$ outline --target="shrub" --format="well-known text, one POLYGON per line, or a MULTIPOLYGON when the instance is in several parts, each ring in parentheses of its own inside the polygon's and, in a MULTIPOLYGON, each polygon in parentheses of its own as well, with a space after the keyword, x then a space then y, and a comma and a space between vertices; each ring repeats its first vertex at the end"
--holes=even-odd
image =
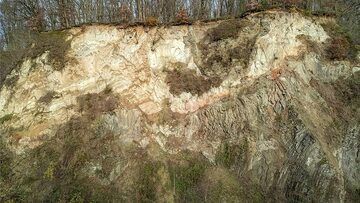
POLYGON ((108 88, 106 88, 103 92, 92 94, 87 94, 77 97, 77 101, 79 105, 79 111, 83 113, 89 117, 89 118, 93 118, 101 114, 102 113, 110 112, 117 108, 118 103, 116 98, 108 88))
POLYGON ((57 93, 58 92, 52 91, 48 91, 46 94, 41 97, 40 98, 38 101, 38 103, 47 104, 51 103, 51 102, 55 97, 56 99, 57 93))
POLYGON ((356 60, 356 56, 357 50, 348 33, 340 26, 334 22, 331 22, 327 23, 321 24, 323 28, 327 33, 330 37, 331 38, 327 40, 325 44, 325 56, 330 60, 343 60, 345 59, 356 60))
POLYGON ((140 168, 140 174, 138 175, 138 179, 136 185, 136 199, 141 202, 144 201, 152 201, 156 199, 156 188, 157 180, 156 178, 158 170, 159 170, 160 164, 156 162, 150 161, 147 160, 139 166, 140 168))
POLYGON ((234 20, 229 20, 231 21, 225 21, 221 23, 216 27, 211 30, 208 34, 211 42, 215 42, 220 40, 237 37, 237 35, 239 31, 240 28, 244 26, 245 25, 241 25, 238 21, 234 20))
POLYGON ((66 41, 66 39, 68 35, 66 31, 49 31, 51 32, 47 32, 36 34, 34 35, 33 40, 33 47, 29 49, 24 57, 35 58, 42 54, 46 51, 49 51, 49 60, 55 70, 62 70, 65 66, 66 63, 69 59, 66 58, 66 54, 68 50, 70 47, 70 41, 66 41))
POLYGON ((176 22, 182 24, 188 24, 189 22, 189 18, 187 13, 184 9, 180 9, 176 16, 176 22))
POLYGON ((5 85, 9 86, 15 83, 16 82, 18 77, 8 78, 7 80, 7 77, 13 70, 17 68, 23 57, 23 51, 21 50, 18 50, 14 51, 1 51, 0 54, 0 90, 4 84, 5 85))
POLYGON ((176 69, 171 71, 167 71, 166 79, 165 80, 167 84, 168 84, 170 88, 170 92, 175 95, 179 95, 183 92, 190 92, 190 93, 199 95, 199 96, 208 91, 213 87, 217 87, 221 84, 221 80, 220 79, 216 77, 212 78, 204 78, 206 77, 196 75, 196 71, 187 69, 184 68, 183 70, 176 69))
MULTIPOLYGON (((202 192, 206 195, 206 199, 210 202, 246 202, 244 193, 243 195, 244 186, 245 185, 241 184, 237 177, 233 174, 227 169, 222 167, 216 166, 217 167, 212 167, 206 170, 205 176, 201 184, 202 192)), ((247 194, 249 191, 247 188, 247 194)))
POLYGON ((249 2, 245 5, 247 11, 248 10, 255 10, 259 8, 260 4, 256 1, 253 1, 253 0, 249 2))
POLYGON ((9 51, 0 51, 0 88, 4 85, 11 86, 17 81, 18 77, 14 77, 10 79, 6 79, 8 75, 20 65, 25 58, 33 59, 44 53, 45 51, 49 51, 49 60, 51 64, 55 70, 62 70, 65 66, 68 61, 74 61, 74 58, 67 58, 66 54, 70 46, 70 41, 65 40, 68 36, 66 31, 48 31, 50 32, 36 33, 31 33, 30 37, 24 43, 26 48, 19 48, 15 50, 9 51))
POLYGON ((156 17, 152 16, 148 17, 147 17, 145 21, 145 24, 148 26, 157 26, 158 24, 158 19, 156 17))
POLYGON ((334 37, 336 38, 329 39, 327 43, 326 50, 326 56, 331 60, 342 60, 348 57, 350 50, 350 44, 346 38, 342 37, 334 37))

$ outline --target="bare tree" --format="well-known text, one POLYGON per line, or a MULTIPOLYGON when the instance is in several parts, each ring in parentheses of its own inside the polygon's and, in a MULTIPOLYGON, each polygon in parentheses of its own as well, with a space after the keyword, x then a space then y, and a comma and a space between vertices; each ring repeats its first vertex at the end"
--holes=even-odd
POLYGON ((269 6, 292 7, 302 8, 312 12, 334 13, 345 26, 349 32, 353 33, 355 41, 359 42, 360 3, 359 0, 2 0, 0 3, 0 39, 2 44, 1 47, 8 49, 22 47, 26 45, 24 41, 29 37, 29 31, 53 30, 67 28, 77 25, 96 22, 103 23, 112 23, 116 22, 127 23, 138 21, 143 22, 150 17, 162 23, 196 20, 202 20, 215 18, 239 16, 247 10, 251 10, 257 8, 266 8, 269 6))

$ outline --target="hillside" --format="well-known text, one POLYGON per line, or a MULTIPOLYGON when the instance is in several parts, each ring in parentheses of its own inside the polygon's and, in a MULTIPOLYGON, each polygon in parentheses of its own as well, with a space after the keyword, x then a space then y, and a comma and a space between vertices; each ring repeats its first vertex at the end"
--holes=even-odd
POLYGON ((266 11, 248 15, 244 18, 177 26, 136 27, 122 28, 110 25, 85 26, 66 30, 44 33, 1 85, 0 98, 0 201, 61 202, 253 202, 275 201, 285 202, 354 202, 360 200, 360 52, 331 17, 309 17, 296 12, 266 11))

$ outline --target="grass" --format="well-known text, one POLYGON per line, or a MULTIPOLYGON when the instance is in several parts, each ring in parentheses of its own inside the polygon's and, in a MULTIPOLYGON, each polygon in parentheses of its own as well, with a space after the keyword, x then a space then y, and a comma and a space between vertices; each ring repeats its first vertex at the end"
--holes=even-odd
POLYGON ((206 170, 206 174, 203 182, 202 183, 202 188, 206 196, 206 200, 209 202, 243 202, 244 200, 243 190, 244 190, 243 186, 240 182, 235 175, 225 168, 216 166, 217 167, 212 167, 206 170))
POLYGON ((188 152, 190 151, 186 151, 179 154, 175 160, 170 160, 168 164, 169 166, 169 171, 172 185, 174 189, 175 195, 175 201, 180 202, 200 202, 204 200, 204 198, 200 190, 200 184, 203 178, 206 169, 209 165, 205 158, 201 155, 196 153, 188 152))
MULTIPOLYGON (((12 169, 11 165, 13 157, 11 152, 7 147, 3 138, 0 138, 0 185, 1 187, 1 182, 7 180, 9 177, 11 173, 12 169)), ((1 197, 0 195, 0 199, 1 201, 1 197)))
POLYGON ((215 161, 218 165, 223 166, 230 169, 231 167, 236 165, 239 161, 245 161, 246 159, 246 155, 248 148, 248 143, 246 139, 239 145, 233 144, 229 144, 228 142, 224 142, 216 154, 215 159, 215 161))
POLYGON ((157 173, 161 165, 157 162, 151 161, 148 160, 140 164, 140 172, 138 175, 138 179, 136 183, 136 197, 137 201, 148 201, 150 202, 155 200, 157 191, 156 190, 156 186, 158 183, 157 177, 157 173))
MULTIPOLYGON (((93 121, 103 113, 108 113, 116 107, 108 100, 115 99, 108 89, 107 89, 98 94, 91 94, 85 95, 78 100, 79 109, 83 110, 83 115, 79 117, 73 117, 66 123, 60 126, 54 137, 46 141, 39 147, 28 152, 25 159, 21 160, 14 170, 16 171, 16 175, 22 177, 14 179, 9 190, 3 195, 15 201, 27 200, 37 202, 67 202, 84 200, 88 203, 90 199, 97 201, 106 200, 107 198, 114 199, 121 198, 112 186, 104 187, 97 178, 106 178, 110 175, 111 170, 115 168, 115 161, 124 154, 114 141, 116 137, 107 131, 101 136, 97 136, 93 126, 93 121), (96 174, 96 179, 88 178, 84 170, 89 162, 97 162, 103 159, 102 155, 107 156, 106 160, 100 162, 106 171, 101 171, 103 175, 96 174), (25 174, 24 167, 28 167, 25 174)), ((0 169, 2 175, 11 168, 5 162, 9 162, 5 155, 0 157, 1 164, 0 169)), ((55 93, 50 92, 42 102, 49 102, 55 93)), ((12 115, 8 115, 2 118, 3 122, 12 118, 12 115)), ((4 151, 1 147, 0 152, 4 151)))

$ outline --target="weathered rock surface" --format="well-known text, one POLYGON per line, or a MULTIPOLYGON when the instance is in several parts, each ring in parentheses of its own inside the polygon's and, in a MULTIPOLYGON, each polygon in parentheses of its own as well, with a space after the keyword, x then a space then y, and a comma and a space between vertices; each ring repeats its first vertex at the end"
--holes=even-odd
POLYGON ((360 59, 350 58, 335 61, 325 58, 326 44, 332 36, 323 29, 322 23, 329 23, 333 20, 305 17, 300 14, 277 11, 269 11, 249 15, 241 19, 204 23, 188 26, 160 27, 135 27, 123 29, 112 26, 92 26, 66 30, 71 47, 67 52, 65 67, 61 70, 55 69, 47 51, 35 58, 26 58, 18 69, 8 76, 8 80, 15 78, 13 85, 4 85, 0 92, 0 164, 0 200, 31 201, 101 201, 217 202, 276 201, 302 202, 314 201, 319 202, 360 201, 360 59))

